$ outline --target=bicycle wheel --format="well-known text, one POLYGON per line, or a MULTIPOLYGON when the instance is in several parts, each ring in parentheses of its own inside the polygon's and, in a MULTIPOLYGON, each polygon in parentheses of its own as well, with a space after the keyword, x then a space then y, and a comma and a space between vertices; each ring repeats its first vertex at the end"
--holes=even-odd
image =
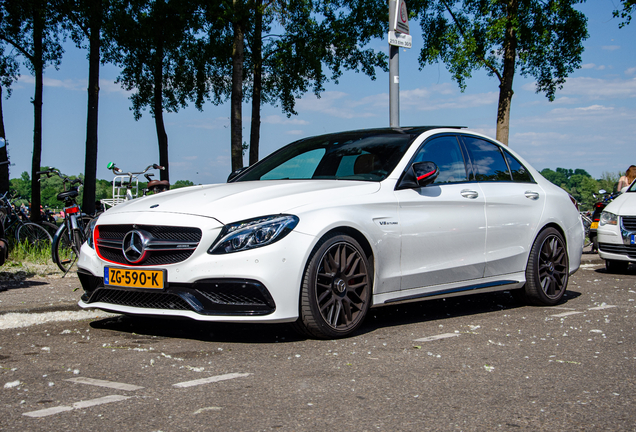
POLYGON ((18 243, 25 243, 34 248, 42 249, 50 246, 52 242, 52 239, 49 233, 42 226, 29 222, 21 225, 16 232, 18 243))
POLYGON ((83 216, 77 219, 79 230, 76 230, 71 233, 69 233, 67 224, 62 225, 54 237, 51 250, 53 262, 66 274, 75 263, 79 256, 80 249, 86 238, 88 228, 92 218, 88 216, 83 216))
POLYGON ((42 226, 46 229, 51 236, 52 238, 58 230, 58 226, 54 223, 47 221, 41 221, 40 224, 42 226))

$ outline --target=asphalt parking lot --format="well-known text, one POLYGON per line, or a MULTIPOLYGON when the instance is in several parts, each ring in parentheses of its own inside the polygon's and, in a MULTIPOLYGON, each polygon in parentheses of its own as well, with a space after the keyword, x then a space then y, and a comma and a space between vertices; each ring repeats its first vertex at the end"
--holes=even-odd
POLYGON ((73 321, 46 322, 19 327, 15 323, 30 323, 47 314, 76 314, 77 278, 30 278, 2 283, 5 290, 0 292, 0 430, 114 430, 175 431, 200 429, 249 431, 396 430, 404 431, 445 430, 483 431, 488 430, 635 430, 636 420, 634 315, 636 298, 636 265, 621 275, 607 274, 597 255, 585 254, 583 266, 571 279, 565 301, 552 308, 519 305, 507 292, 375 308, 357 334, 344 340, 308 340, 297 336, 285 325, 229 325, 97 315, 73 321))

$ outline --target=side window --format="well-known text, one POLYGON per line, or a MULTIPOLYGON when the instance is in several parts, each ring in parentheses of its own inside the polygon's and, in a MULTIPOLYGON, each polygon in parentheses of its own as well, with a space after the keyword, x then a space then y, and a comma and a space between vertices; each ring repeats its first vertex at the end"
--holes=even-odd
POLYGON ((434 184, 446 183, 463 182, 468 180, 464 159, 458 142, 455 136, 443 136, 427 141, 424 145, 418 152, 415 157, 414 162, 432 161, 438 166, 440 173, 434 184))
POLYGON ((515 158, 510 154, 507 151, 503 150, 507 162, 511 172, 513 181, 516 182, 526 182, 533 183, 534 181, 532 177, 526 168, 515 158))
POLYGON ((512 181, 508 166, 500 149, 497 145, 482 139, 466 136, 462 136, 464 141, 472 158, 473 167, 475 174, 476 180, 484 182, 489 181, 512 181))

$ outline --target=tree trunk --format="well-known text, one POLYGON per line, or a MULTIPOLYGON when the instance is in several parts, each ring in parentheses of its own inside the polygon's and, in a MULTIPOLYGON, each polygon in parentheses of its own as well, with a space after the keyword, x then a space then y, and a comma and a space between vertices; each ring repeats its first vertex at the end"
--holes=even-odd
POLYGON ((242 90, 243 77, 244 45, 244 32, 242 18, 242 11, 239 11, 241 0, 233 0, 235 21, 233 24, 234 38, 232 57, 232 79, 231 102, 231 154, 232 172, 243 167, 242 146, 242 101, 243 97, 242 90))
POLYGON ((169 181, 168 139, 163 118, 163 106, 162 102, 163 92, 163 46, 160 42, 157 48, 157 56, 155 64, 154 81, 154 115, 159 148, 159 164, 166 169, 160 171, 160 179, 169 181))
POLYGON ((30 219, 34 222, 39 222, 41 218, 40 209, 41 202, 39 176, 37 173, 41 167, 42 135, 42 116, 43 94, 43 66, 44 62, 43 55, 43 21, 36 6, 33 12, 33 63, 35 78, 35 93, 33 101, 34 107, 34 143, 32 161, 32 173, 31 210, 30 219))
POLYGON ((260 113, 261 103, 262 81, 262 0, 255 0, 255 16, 254 37, 252 50, 254 59, 253 83, 252 96, 252 108, 251 127, 249 151, 249 166, 255 164, 259 159, 259 148, 261 117, 260 113))
POLYGON ((99 88, 100 49, 101 37, 101 23, 102 19, 101 0, 95 0, 90 12, 91 14, 89 49, 89 73, 88 96, 87 129, 83 197, 83 208, 86 213, 91 214, 95 212, 96 186, 98 142, 98 110, 99 88))
MULTIPOLYGON (((0 195, 4 194, 5 192, 9 190, 9 164, 5 163, 0 165, 0 195)), ((0 138, 6 139, 4 124, 3 120, 2 101, 2 87, 0 87, 0 138)), ((8 156, 6 147, 6 143, 5 145, 0 147, 0 163, 4 162, 8 162, 8 156)))
POLYGON ((518 12, 518 0, 509 0, 507 8, 508 12, 505 37, 504 46, 504 56, 502 80, 500 84, 500 89, 497 116, 497 124, 496 139, 508 146, 509 134, 510 112, 511 101, 513 96, 513 80, 515 72, 515 66, 517 43, 517 36, 513 21, 516 19, 518 12))

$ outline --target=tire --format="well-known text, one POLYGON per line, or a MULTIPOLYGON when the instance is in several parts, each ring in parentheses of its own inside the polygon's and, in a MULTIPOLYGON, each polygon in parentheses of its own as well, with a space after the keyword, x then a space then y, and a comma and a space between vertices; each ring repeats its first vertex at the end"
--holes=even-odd
POLYGON ((607 274, 608 273, 624 273, 626 272, 630 262, 626 261, 610 260, 605 260, 605 265, 607 274))
POLYGON ((295 325, 296 330, 308 336, 323 339, 341 338, 350 335, 361 325, 370 307, 373 282, 371 267, 363 249, 355 239, 343 234, 336 233, 322 239, 314 249, 305 269, 302 282, 300 298, 299 317, 295 325))
POLYGON ((75 263, 77 261, 82 242, 79 233, 75 232, 72 233, 72 237, 71 239, 68 233, 68 228, 66 225, 62 225, 54 238, 51 250, 52 259, 61 271, 67 273, 75 263))
POLYGON ((17 236, 18 243, 23 244, 27 244, 32 247, 40 249, 51 247, 52 238, 45 228, 32 222, 22 224, 18 229, 17 236))
POLYGON ((569 259, 565 242, 561 234, 555 228, 548 228, 539 233, 532 247, 526 270, 526 282, 523 293, 527 302, 536 305, 554 305, 560 302, 566 290, 569 277, 569 259))
POLYGON ((40 224, 42 226, 46 229, 51 237, 53 237, 57 231, 58 230, 58 226, 54 223, 47 221, 41 221, 40 224))

